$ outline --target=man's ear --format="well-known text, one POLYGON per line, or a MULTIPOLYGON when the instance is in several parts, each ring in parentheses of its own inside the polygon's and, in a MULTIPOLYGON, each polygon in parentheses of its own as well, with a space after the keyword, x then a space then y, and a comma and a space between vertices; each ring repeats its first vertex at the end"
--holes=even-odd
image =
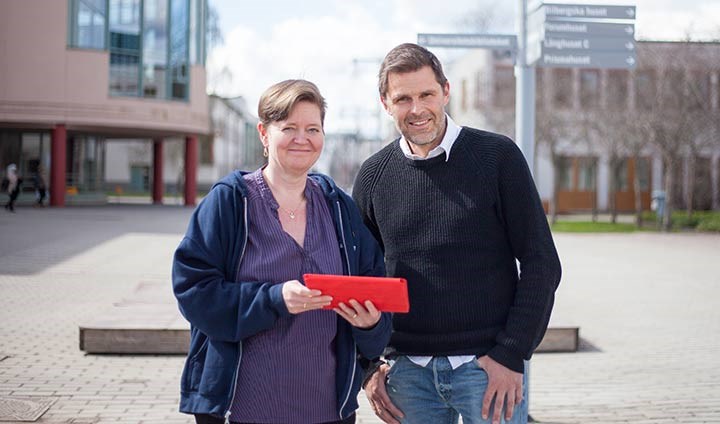
POLYGON ((384 108, 388 114, 392 116, 391 112, 390 112, 386 97, 382 95, 380 96, 380 100, 384 108))
POLYGON ((450 87, 449 81, 446 81, 443 87, 444 105, 445 107, 449 103, 450 87))

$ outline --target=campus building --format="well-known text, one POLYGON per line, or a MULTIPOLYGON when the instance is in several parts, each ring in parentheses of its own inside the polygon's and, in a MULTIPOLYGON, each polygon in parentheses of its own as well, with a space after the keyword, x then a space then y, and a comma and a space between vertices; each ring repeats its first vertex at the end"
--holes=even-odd
POLYGON ((0 95, 0 166, 3 171, 9 163, 16 163, 26 182, 41 169, 47 170, 51 205, 60 206, 88 197, 102 196, 106 189, 105 176, 113 164, 112 143, 130 139, 144 142, 152 172, 139 173, 137 178, 150 181, 154 203, 162 202, 164 187, 163 181, 164 145, 169 140, 178 140, 182 146, 182 184, 185 204, 194 205, 197 182, 198 139, 210 135, 209 99, 206 93, 205 44, 206 0, 2 0, 0 4, 0 95))
MULTIPOLYGON (((262 145, 256 128, 258 120, 250 111, 243 97, 225 98, 211 94, 209 98, 210 118, 210 135, 198 137, 197 188, 199 195, 208 191, 213 184, 236 169, 249 170, 258 169, 264 162, 262 145)), ((142 139, 114 139, 106 147, 106 156, 113 159, 106 163, 104 181, 107 193, 145 197, 152 189, 153 156, 152 151, 153 145, 142 139)), ((163 140, 163 170, 162 179, 165 187, 166 201, 177 201, 184 191, 184 175, 183 160, 185 149, 184 139, 176 137, 168 137, 163 140)))
MULTIPOLYGON (((638 63, 634 69, 536 68, 536 151, 534 169, 536 182, 544 203, 549 206, 556 197, 557 213, 593 210, 627 212, 635 210, 636 192, 643 210, 650 208, 652 194, 666 191, 665 178, 670 170, 672 200, 675 207, 684 208, 691 203, 695 209, 720 209, 720 43, 638 41, 636 45, 638 63)), ((458 124, 497 131, 514 137, 515 115, 515 79, 512 57, 499 51, 479 50, 469 51, 449 66, 447 72, 452 86, 449 110, 458 124)))

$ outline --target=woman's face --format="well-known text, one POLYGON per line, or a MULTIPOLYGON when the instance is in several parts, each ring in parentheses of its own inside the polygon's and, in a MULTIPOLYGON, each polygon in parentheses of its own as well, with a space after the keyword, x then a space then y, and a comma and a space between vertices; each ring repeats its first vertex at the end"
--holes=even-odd
POLYGON ((322 151, 324 140, 320 108, 312 102, 301 101, 294 106, 286 120, 272 122, 266 126, 261 122, 257 126, 264 146, 268 147, 268 166, 292 175, 306 174, 319 157, 322 151))

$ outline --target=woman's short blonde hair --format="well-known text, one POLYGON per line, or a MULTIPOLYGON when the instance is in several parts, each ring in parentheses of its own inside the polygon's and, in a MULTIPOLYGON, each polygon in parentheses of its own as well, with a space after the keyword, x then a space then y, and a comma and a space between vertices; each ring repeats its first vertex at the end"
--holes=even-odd
POLYGON ((266 89, 259 100, 258 109, 258 115, 261 122, 266 126, 273 122, 281 121, 287 119, 294 106, 299 102, 304 101, 317 105, 320 110, 321 118, 321 122, 324 127, 324 120, 326 108, 326 103, 317 86, 313 83, 305 80, 297 79, 292 79, 279 82, 266 89))

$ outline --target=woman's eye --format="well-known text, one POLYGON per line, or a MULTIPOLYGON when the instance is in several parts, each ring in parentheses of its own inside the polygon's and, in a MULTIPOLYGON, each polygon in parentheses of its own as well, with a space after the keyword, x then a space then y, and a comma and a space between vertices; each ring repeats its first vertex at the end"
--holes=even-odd
POLYGON ((308 131, 313 134, 317 134, 321 132, 320 131, 318 128, 310 128, 308 131))
POLYGON ((294 131, 294 128, 290 127, 284 127, 283 129, 282 127, 282 132, 286 133, 294 131))

